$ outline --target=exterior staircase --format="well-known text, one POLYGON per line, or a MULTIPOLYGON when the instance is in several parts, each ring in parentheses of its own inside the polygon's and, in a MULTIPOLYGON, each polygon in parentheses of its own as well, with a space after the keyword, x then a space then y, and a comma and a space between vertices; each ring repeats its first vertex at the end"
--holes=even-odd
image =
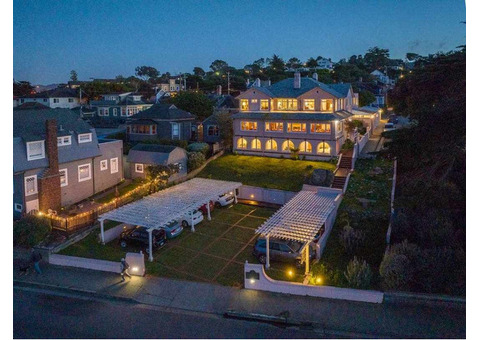
POLYGON ((341 157, 338 167, 335 172, 335 174, 331 188, 341 189, 343 190, 346 182, 348 174, 351 172, 353 161, 351 152, 347 154, 342 154, 341 157))
POLYGON ((349 169, 352 169, 352 157, 344 156, 343 155, 340 161, 339 168, 351 170, 349 169))
POLYGON ((335 176, 331 187, 334 188, 341 189, 343 190, 346 180, 347 177, 339 176, 335 176))

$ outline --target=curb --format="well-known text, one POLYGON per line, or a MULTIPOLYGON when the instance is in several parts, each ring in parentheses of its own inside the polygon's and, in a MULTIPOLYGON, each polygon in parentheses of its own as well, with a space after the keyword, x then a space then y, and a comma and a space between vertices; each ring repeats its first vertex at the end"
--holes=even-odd
POLYGON ((83 295, 96 296, 94 297, 125 302, 132 303, 139 303, 136 299, 130 298, 102 293, 92 290, 70 287, 66 287, 50 284, 34 282, 31 282, 20 280, 13 279, 13 287, 32 287, 48 289, 65 292, 72 292, 83 295))

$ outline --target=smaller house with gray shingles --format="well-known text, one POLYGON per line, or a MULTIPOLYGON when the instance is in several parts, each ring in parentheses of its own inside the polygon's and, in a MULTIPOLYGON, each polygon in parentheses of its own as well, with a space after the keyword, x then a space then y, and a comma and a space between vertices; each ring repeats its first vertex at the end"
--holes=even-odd
POLYGON ((103 94, 101 100, 90 101, 90 107, 97 111, 96 114, 99 117, 114 119, 126 118, 137 114, 137 113, 147 109, 153 105, 142 100, 142 95, 138 93, 124 92, 126 93, 119 93, 103 94))
POLYGON ((192 126, 195 121, 195 116, 189 112, 179 109, 175 105, 162 103, 156 104, 144 111, 140 112, 133 118, 127 122, 126 132, 128 141, 140 141, 160 139, 177 140, 184 140, 189 141, 192 136, 192 126))
POLYGON ((179 171, 170 177, 169 181, 172 181, 187 174, 187 152, 182 148, 168 145, 148 144, 136 144, 129 152, 127 159, 129 166, 130 177, 134 179, 137 178, 146 178, 147 167, 151 165, 162 165, 166 166, 171 165, 175 166, 179 171))

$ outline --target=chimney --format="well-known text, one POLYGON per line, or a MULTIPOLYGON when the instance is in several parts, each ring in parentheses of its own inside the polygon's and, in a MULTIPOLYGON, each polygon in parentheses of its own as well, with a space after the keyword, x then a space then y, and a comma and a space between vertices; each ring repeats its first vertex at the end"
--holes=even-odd
POLYGON ((217 95, 220 95, 221 97, 222 93, 222 86, 221 85, 217 85, 217 95))
POLYGON ((261 86, 261 82, 259 78, 256 78, 255 81, 254 86, 260 87, 261 86))
POLYGON ((315 73, 313 73, 312 78, 317 81, 318 81, 318 75, 315 71, 315 73))
POLYGON ((299 89, 301 86, 301 76, 300 72, 295 72, 294 75, 294 87, 295 89, 299 89))
POLYGON ((58 156, 57 133, 57 124, 55 119, 46 121, 46 151, 49 163, 49 169, 48 174, 54 174, 58 173, 59 169, 58 160, 58 156))
POLYGON ((269 78, 267 81, 267 86, 271 86, 271 81, 269 78))

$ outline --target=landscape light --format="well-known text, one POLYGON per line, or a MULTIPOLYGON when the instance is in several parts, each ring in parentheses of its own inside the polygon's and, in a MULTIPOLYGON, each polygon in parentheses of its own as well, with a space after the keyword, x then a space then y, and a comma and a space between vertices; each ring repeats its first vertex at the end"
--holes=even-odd
POLYGON ((137 272, 138 271, 138 267, 133 267, 132 270, 133 272, 137 272))
POLYGON ((294 271, 290 270, 289 269, 288 274, 291 278, 293 276, 293 272, 294 271))
POLYGON ((321 277, 317 277, 315 281, 317 285, 318 284, 321 284, 322 282, 322 278, 321 277))
POLYGON ((253 198, 254 198, 254 194, 251 194, 250 197, 253 198))

